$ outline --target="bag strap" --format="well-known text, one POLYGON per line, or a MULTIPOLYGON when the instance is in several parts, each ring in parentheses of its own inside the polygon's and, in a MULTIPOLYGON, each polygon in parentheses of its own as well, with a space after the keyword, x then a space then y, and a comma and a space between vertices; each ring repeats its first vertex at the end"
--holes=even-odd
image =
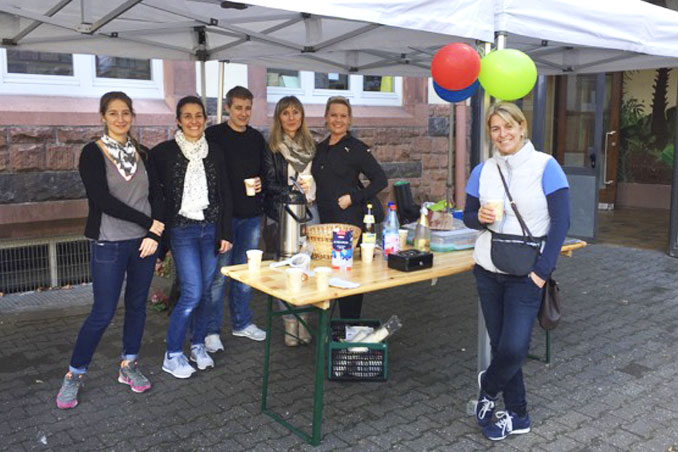
POLYGON ((530 231, 519 212, 515 203, 511 195, 503 174, 498 164, 496 166, 498 170, 507 195, 511 206, 518 220, 524 235, 527 235, 531 241, 535 241, 530 231))

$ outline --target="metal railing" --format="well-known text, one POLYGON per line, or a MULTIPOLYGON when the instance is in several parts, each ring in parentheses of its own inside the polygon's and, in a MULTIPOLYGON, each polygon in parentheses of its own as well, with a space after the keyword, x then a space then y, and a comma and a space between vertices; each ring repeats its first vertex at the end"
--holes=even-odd
POLYGON ((44 238, 13 240, 0 240, 0 292, 7 293, 23 292, 47 288, 91 282, 90 262, 90 241, 80 235, 78 236, 64 236, 44 238))

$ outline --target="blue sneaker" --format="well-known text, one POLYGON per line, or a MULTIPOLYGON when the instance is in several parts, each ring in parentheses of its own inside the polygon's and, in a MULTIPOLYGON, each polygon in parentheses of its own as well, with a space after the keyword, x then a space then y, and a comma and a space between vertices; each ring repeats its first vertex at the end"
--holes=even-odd
POLYGON ((508 435, 529 433, 531 424, 528 413, 523 417, 518 417, 515 413, 507 411, 496 412, 498 421, 495 423, 483 428, 483 432, 486 437, 491 440, 496 441, 505 439, 508 435))
POLYGON ((482 389, 481 380, 485 370, 478 373, 479 397, 475 409, 475 415, 477 423, 481 427, 486 427, 490 425, 494 411, 495 404, 497 397, 492 398, 482 389))

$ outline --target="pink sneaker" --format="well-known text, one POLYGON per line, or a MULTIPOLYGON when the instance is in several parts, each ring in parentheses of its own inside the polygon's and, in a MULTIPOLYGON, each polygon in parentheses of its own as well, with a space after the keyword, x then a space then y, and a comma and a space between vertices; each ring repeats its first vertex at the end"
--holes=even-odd
POLYGON ((80 388, 84 386, 84 381, 83 374, 75 375, 69 371, 65 376, 61 387, 56 398, 57 407, 61 409, 68 409, 76 407, 78 403, 77 397, 80 388))
POLYGON ((138 367, 138 363, 135 361, 122 361, 120 368, 118 382, 129 385, 132 391, 137 393, 141 393, 151 388, 151 383, 141 372, 138 367))

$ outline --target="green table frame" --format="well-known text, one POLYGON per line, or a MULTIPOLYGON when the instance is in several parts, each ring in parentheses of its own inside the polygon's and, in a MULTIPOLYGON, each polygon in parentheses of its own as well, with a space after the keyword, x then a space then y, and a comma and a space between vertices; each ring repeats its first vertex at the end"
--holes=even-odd
POLYGON ((283 301, 287 309, 276 311, 273 308, 275 298, 269 295, 267 303, 265 357, 263 377, 261 411, 266 414, 311 445, 316 446, 320 444, 322 436, 322 425, 323 393, 324 389, 326 353, 328 345, 328 337, 329 319, 331 315, 331 311, 327 309, 322 309, 312 306, 295 308, 283 301), (292 313, 301 324, 307 328, 315 340, 315 367, 313 401, 312 428, 311 436, 302 431, 268 408, 268 383, 270 367, 270 348, 273 317, 278 317, 292 313), (308 324, 302 320, 298 314, 307 312, 318 312, 317 330, 310 328, 308 324))

